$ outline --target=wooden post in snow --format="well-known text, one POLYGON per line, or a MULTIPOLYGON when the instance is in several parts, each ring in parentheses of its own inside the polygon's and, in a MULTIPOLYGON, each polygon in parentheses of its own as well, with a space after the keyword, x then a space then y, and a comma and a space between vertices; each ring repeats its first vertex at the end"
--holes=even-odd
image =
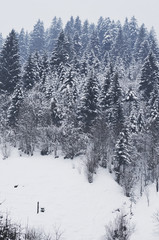
POLYGON ((37 202, 37 215, 39 212, 39 202, 37 202))

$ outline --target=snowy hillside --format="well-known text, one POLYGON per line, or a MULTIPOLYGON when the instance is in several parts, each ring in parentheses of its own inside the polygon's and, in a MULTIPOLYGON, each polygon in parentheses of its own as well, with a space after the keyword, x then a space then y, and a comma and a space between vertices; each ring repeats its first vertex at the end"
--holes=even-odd
MULTIPOLYGON (((20 157, 18 152, 13 150, 10 157, 5 160, 0 159, 0 167, 1 171, 0 178, 0 193, 1 211, 3 213, 8 213, 12 220, 25 226, 34 226, 51 233, 57 227, 63 232, 62 239, 69 240, 102 240, 105 233, 105 225, 115 218, 116 214, 116 209, 123 207, 128 213, 130 210, 130 202, 123 194, 121 187, 115 182, 110 174, 104 169, 99 168, 96 175, 93 183, 89 184, 85 176, 84 163, 84 159, 78 157, 74 160, 67 160, 62 157, 54 159, 52 155, 45 157, 38 155, 31 157, 24 156, 20 157), (37 215, 37 204, 38 200, 40 204, 40 208, 45 208, 45 212, 41 212, 37 215)), ((154 240, 158 238, 152 216, 158 207, 159 197, 151 187, 150 206, 148 207, 146 195, 133 206, 134 214, 132 221, 136 223, 135 232, 131 239, 134 240, 154 240)))

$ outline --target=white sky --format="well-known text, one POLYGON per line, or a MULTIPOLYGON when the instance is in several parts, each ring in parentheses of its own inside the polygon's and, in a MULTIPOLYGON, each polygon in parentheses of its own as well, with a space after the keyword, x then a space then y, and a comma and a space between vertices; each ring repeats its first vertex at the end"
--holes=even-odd
POLYGON ((54 16, 61 17, 64 23, 69 20, 70 16, 79 16, 83 20, 87 19, 91 22, 96 22, 100 16, 109 17, 113 20, 119 20, 123 21, 127 16, 129 19, 134 15, 137 19, 139 24, 144 23, 149 30, 153 25, 154 27, 159 39, 159 0, 0 0, 0 31, 3 35, 5 37, 11 30, 13 27, 16 31, 20 31, 23 26, 25 30, 31 31, 39 18, 44 22, 45 27, 49 26, 54 16))

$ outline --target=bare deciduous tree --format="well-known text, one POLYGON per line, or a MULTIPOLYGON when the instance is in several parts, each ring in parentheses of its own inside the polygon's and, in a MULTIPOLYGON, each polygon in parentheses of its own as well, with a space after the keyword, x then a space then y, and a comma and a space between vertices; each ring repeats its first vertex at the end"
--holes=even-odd
POLYGON ((134 226, 130 223, 130 219, 129 219, 127 214, 125 214, 121 209, 119 213, 116 217, 114 221, 115 222, 110 222, 109 225, 106 226, 106 231, 105 240, 129 240, 130 238, 130 237, 134 231, 134 226))

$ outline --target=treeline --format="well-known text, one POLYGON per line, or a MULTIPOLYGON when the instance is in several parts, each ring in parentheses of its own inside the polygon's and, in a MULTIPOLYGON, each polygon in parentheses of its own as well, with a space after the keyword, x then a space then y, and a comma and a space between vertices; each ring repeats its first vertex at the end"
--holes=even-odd
POLYGON ((159 137, 158 133, 159 127, 159 49, 154 30, 148 31, 144 24, 139 27, 134 16, 130 21, 126 19, 124 24, 100 17, 97 24, 90 24, 86 20, 83 24, 79 17, 70 19, 63 28, 61 20, 55 17, 50 28, 45 31, 43 23, 39 20, 31 33, 27 33, 23 30, 18 34, 13 29, 2 45, 0 56, 0 126, 1 144, 4 158, 8 157, 9 145, 17 146, 21 152, 31 155, 38 149, 44 155, 54 153, 57 158, 58 150, 62 151, 66 158, 73 158, 80 154, 85 154, 87 159, 86 163, 88 179, 91 183, 98 166, 102 166, 115 174, 116 181, 123 186, 126 195, 131 196, 135 185, 140 185, 141 195, 145 185, 156 182, 156 188, 158 192, 159 164, 159 137))

